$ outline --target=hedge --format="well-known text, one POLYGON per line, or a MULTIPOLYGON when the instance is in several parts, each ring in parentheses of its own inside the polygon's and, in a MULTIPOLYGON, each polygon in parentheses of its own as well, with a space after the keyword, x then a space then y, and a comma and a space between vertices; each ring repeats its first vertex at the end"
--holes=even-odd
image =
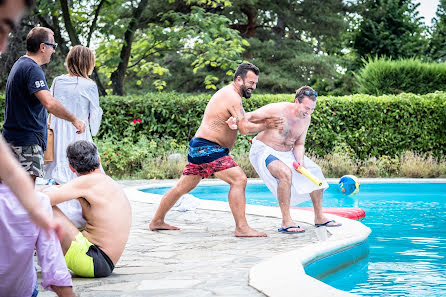
MULTIPOLYGON (((419 153, 432 153, 436 156, 443 156, 446 150, 446 92, 436 92, 431 94, 417 95, 408 93, 375 97, 364 94, 339 97, 319 97, 306 140, 306 149, 319 156, 324 156, 336 147, 352 150, 356 157, 363 159, 372 156, 395 156, 407 150, 419 153)), ((142 134, 151 139, 173 139, 179 143, 186 143, 194 134, 200 124, 205 107, 211 95, 189 95, 173 93, 150 93, 144 96, 129 96, 125 97, 111 96, 101 97, 100 101, 104 114, 98 139, 112 139, 117 142, 130 138, 135 144, 142 134)), ((244 99, 244 107, 247 112, 272 102, 293 101, 293 94, 278 95, 255 95, 250 99, 244 99)), ((248 136, 241 136, 234 149, 249 149, 248 136)), ((4 107, 4 100, 0 100, 2 118, 4 107)))
POLYGON ((377 58, 369 60, 356 77, 357 77, 360 86, 359 91, 362 93, 375 95, 407 93, 424 94, 431 93, 435 91, 446 91, 446 63, 424 63, 416 59, 411 59, 393 60, 386 58, 377 58))

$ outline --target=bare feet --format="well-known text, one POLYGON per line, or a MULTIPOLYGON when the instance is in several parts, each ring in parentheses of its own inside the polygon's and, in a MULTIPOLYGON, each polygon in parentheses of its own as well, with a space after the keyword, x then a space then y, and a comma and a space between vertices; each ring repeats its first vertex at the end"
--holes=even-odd
POLYGON ((266 233, 257 231, 248 226, 247 226, 243 228, 236 228, 234 235, 236 237, 267 237, 267 235, 266 233))
POLYGON ((156 222, 152 220, 149 225, 149 229, 153 231, 160 230, 179 230, 181 229, 175 226, 170 225, 163 222, 156 222))

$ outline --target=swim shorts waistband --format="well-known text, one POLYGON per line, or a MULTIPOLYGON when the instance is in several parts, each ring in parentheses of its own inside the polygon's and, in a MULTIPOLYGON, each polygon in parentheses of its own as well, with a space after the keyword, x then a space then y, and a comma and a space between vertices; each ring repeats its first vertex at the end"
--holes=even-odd
POLYGON ((189 143, 188 156, 188 162, 199 165, 200 164, 209 163, 214 161, 225 156, 228 156, 230 151, 229 149, 211 141, 204 139, 205 138, 193 137, 189 143))

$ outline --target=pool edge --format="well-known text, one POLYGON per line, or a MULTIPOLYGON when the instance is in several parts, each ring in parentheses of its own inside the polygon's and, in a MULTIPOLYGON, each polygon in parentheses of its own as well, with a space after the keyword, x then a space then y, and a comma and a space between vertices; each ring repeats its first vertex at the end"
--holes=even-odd
MULTIPOLYGON (((330 235, 327 240, 311 244, 293 251, 282 253, 255 265, 249 271, 248 284, 265 295, 275 297, 289 297, 291 292, 297 292, 307 297, 320 296, 340 297, 345 296, 358 296, 347 292, 336 289, 320 281, 309 276, 305 273, 304 266, 315 259, 335 253, 340 250, 359 244, 367 239, 372 230, 359 222, 329 214, 329 219, 334 218, 344 225, 339 228, 319 228, 320 232, 327 231, 330 235)), ((123 188, 130 200, 147 203, 159 203, 163 195, 144 193, 139 190, 148 186, 139 186, 123 188), (152 199, 147 199, 148 195, 152 199)), ((276 208, 253 205, 246 205, 246 213, 249 214, 281 218, 280 210, 276 208)), ((219 211, 229 211, 227 202, 202 200, 198 208, 219 211)), ((301 221, 313 225, 313 216, 312 212, 302 210, 292 209, 292 215, 301 221)), ((169 181, 165 183, 157 183, 154 187, 172 186, 177 181, 169 181)), ((204 181, 202 185, 219 185, 220 181, 211 181, 204 181)), ((250 183, 261 183, 261 181, 250 181, 250 183)))

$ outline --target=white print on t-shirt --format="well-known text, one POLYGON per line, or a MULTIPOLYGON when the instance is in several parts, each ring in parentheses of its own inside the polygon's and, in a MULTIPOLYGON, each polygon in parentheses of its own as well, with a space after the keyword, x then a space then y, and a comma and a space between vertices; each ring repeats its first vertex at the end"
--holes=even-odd
POLYGON ((45 84, 43 80, 39 80, 41 81, 35 81, 36 88, 45 87, 45 84))

